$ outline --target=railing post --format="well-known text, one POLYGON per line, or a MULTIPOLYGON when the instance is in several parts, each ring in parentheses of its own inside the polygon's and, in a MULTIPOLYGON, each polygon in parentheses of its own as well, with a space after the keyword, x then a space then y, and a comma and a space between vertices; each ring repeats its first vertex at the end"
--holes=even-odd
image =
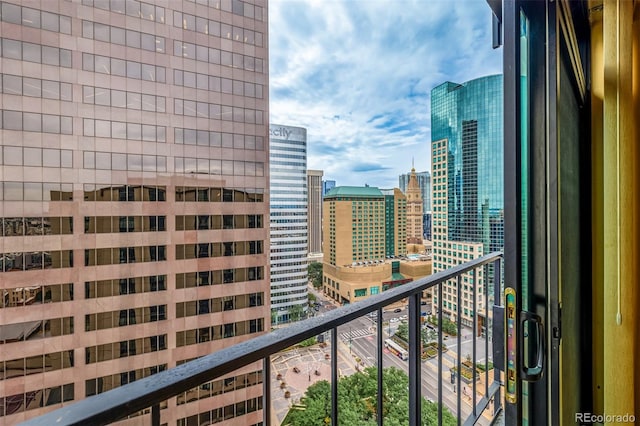
POLYGON ((152 405, 151 410, 151 425, 154 426, 160 426, 160 407, 159 403, 157 404, 152 405))
POLYGON ((409 425, 413 426, 417 426, 421 424, 421 350, 420 315, 420 302, 421 297, 420 292, 409 296, 408 332, 409 336, 409 425))
MULTIPOLYGON (((502 275, 501 264, 502 258, 497 258, 493 263, 494 274, 493 278, 494 296, 494 303, 501 301, 501 273, 502 275)), ((494 416, 498 414, 502 406, 501 391, 499 387, 494 398, 494 416)), ((501 379, 499 370, 494 369, 494 380, 498 383, 501 379)))
POLYGON ((263 360, 263 375, 262 373, 263 381, 263 424, 266 426, 270 426, 271 422, 271 369, 270 356, 266 356, 263 360))
POLYGON ((377 319, 378 317, 377 326, 377 426, 383 426, 383 366, 384 368, 383 361, 383 311, 381 307, 377 311, 377 319))
POLYGON ((485 395, 488 395, 489 391, 489 370, 488 366, 489 348, 489 339, 490 325, 493 326, 493 316, 491 320, 491 325, 489 322, 489 316, 490 308, 492 308, 492 304, 489 297, 489 268, 486 263, 483 268, 484 272, 483 277, 484 281, 485 309, 485 358, 486 362, 485 377, 485 395))
POLYGON ((462 390, 460 389, 461 381, 461 361, 462 357, 461 348, 461 308, 462 276, 460 273, 457 277, 457 293, 456 297, 457 317, 457 364, 456 379, 457 393, 457 424, 461 426, 461 418, 462 414, 461 409, 461 398, 462 390))
MULTIPOLYGON (((473 355, 472 362, 472 413, 475 417, 477 413, 476 410, 476 365, 477 359, 476 348, 477 322, 477 273, 475 267, 472 271, 472 292, 473 296, 472 305, 473 312, 472 333, 472 351, 473 355)), ((485 367, 488 367, 488 354, 485 352, 485 367)))
POLYGON ((333 327, 331 331, 331 405, 331 426, 338 426, 338 369, 337 365, 338 349, 337 351, 338 343, 338 338, 337 327, 333 327))
POLYGON ((438 355, 438 378, 439 382, 438 391, 438 424, 441 425, 443 420, 443 382, 442 378, 443 374, 443 365, 442 361, 443 357, 443 345, 442 316, 442 308, 443 304, 442 299, 443 295, 443 291, 442 287, 444 283, 442 282, 438 284, 438 355))

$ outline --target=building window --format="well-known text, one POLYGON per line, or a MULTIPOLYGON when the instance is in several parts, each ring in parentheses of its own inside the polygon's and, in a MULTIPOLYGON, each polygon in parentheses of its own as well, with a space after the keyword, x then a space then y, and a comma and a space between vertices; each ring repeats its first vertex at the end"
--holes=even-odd
POLYGON ((367 290, 366 288, 364 289, 355 289, 354 292, 354 296, 357 297, 363 297, 367 295, 367 290))

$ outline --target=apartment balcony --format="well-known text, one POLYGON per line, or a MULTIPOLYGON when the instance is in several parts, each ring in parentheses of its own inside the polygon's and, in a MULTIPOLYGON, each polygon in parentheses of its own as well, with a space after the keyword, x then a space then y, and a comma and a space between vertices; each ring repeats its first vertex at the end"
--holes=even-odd
MULTIPOLYGON (((451 419, 447 411, 452 413, 458 425, 492 424, 502 411, 504 394, 502 378, 503 340, 500 327, 483 327, 477 318, 484 317, 494 321, 497 326, 501 325, 504 310, 492 302, 501 300, 502 253, 496 252, 433 275, 373 296, 364 301, 334 309, 320 315, 271 332, 200 358, 171 369, 69 405, 28 421, 25 425, 66 425, 109 424, 146 411, 136 419, 136 424, 161 425, 163 401, 215 380, 250 363, 263 360, 263 393, 262 416, 264 425, 278 425, 280 420, 274 411, 274 401, 284 396, 276 380, 276 354, 304 340, 324 334, 329 340, 322 362, 330 387, 331 402, 327 404, 327 421, 334 425, 342 424, 338 401, 338 385, 341 367, 347 364, 351 372, 365 371, 376 375, 377 388, 371 406, 378 425, 384 425, 383 413, 387 404, 407 404, 409 425, 424 424, 422 411, 427 404, 436 404, 438 424, 443 424, 443 417, 451 419), (455 302, 457 317, 461 317, 463 277, 474 280, 481 269, 483 277, 491 277, 493 285, 473 285, 473 297, 467 303, 476 315, 472 329, 464 329, 458 321, 456 333, 449 329, 450 336, 443 332, 443 282, 454 282, 457 286, 455 302), (398 365, 408 373, 408 388, 405 398, 391 398, 383 392, 383 367, 398 365), (386 311, 393 313, 403 303, 408 303, 408 348, 389 342, 391 328, 397 321, 382 322, 386 311), (421 328, 426 326, 422 312, 425 290, 432 290, 437 300, 432 313, 436 314, 437 336, 431 331, 431 352, 423 350, 421 328), (368 321, 371 339, 368 354, 364 346, 352 347, 354 334, 348 325, 355 320, 368 321), (488 311, 474 302, 483 290, 484 300, 492 301, 488 311), (483 370, 466 367, 470 364, 486 366, 483 370), (378 368, 363 369, 364 365, 378 368), (455 374, 466 369, 466 374, 455 374)), ((311 382, 311 370, 304 366, 304 371, 291 371, 286 374, 308 374, 311 382)), ((214 419, 198 419, 197 424, 212 424, 214 419)))

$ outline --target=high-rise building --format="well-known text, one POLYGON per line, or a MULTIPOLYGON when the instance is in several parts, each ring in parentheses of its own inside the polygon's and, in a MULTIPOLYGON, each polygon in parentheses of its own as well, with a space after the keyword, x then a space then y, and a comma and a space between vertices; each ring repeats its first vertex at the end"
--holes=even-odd
POLYGON ((324 252, 323 267, 323 290, 325 294, 342 304, 352 303, 431 273, 431 261, 425 257, 416 256, 408 261, 401 261, 394 258, 406 255, 406 197, 399 189, 381 190, 375 187, 360 187, 340 186, 332 189, 325 195, 323 205, 323 248, 324 252))
POLYGON ((308 304, 308 273, 307 269, 308 237, 307 149, 307 136, 304 128, 270 124, 270 222, 271 244, 271 298, 272 322, 277 323, 300 319, 306 313, 308 304))
MULTIPOLYGON (((432 229, 431 224, 432 220, 431 183, 431 174, 427 170, 422 172, 416 172, 415 174, 421 194, 422 202, 422 237, 425 239, 432 240, 432 229)), ((408 173, 399 175, 399 188, 406 194, 410 178, 412 173, 408 173)))
MULTIPOLYGON (((1 40, 0 203, 0 363, 3 379, 0 386, 0 423, 12 424, 60 406, 131 382, 252 337, 269 329, 268 216, 268 132, 267 1, 81 1, 1 2, 1 40)), ((180 425, 238 417, 241 424, 253 425, 262 422, 262 368, 259 362, 167 401, 160 414, 162 423, 180 425)), ((135 423, 150 423, 142 416, 135 423)))
POLYGON ((407 197, 397 188, 392 189, 381 189, 381 193, 385 196, 385 257, 389 258, 400 256, 406 254, 407 228, 407 197))
POLYGON ((385 259, 385 197, 377 187, 359 187, 341 186, 332 188, 324 197, 324 204, 323 209, 325 213, 323 217, 324 239, 324 263, 332 265, 348 265, 354 262, 358 262, 385 259))
POLYGON ((322 182, 323 170, 307 170, 308 209, 309 248, 308 249, 309 253, 322 253, 322 248, 322 182))
MULTIPOLYGON (((431 173, 428 171, 421 172, 414 172, 421 192, 421 196, 423 204, 423 212, 430 212, 432 207, 431 198, 431 173)), ((406 193, 411 176, 412 172, 404 174, 399 175, 399 188, 405 193, 406 193)))
POLYGON ((407 186, 405 191, 407 207, 407 224, 406 228, 407 240, 407 244, 416 245, 422 245, 424 236, 423 227, 423 203, 421 189, 418 182, 417 175, 414 168, 412 168, 407 186))
MULTIPOLYGON (((502 250, 504 242, 503 223, 503 181, 502 177, 503 151, 502 76, 496 75, 476 79, 463 84, 447 82, 435 87, 431 93, 433 200, 433 264, 436 273, 495 250, 502 250)), ((479 270, 476 284, 470 274, 463 279, 461 322, 470 326, 473 322, 472 295, 473 287, 485 284, 485 276, 479 270)), ((443 286, 443 312, 453 320, 457 320, 457 307, 455 303, 455 281, 443 286)), ((477 302, 479 311, 485 302, 479 290, 477 302)), ((483 327, 485 319, 479 317, 479 327, 483 327)))
POLYGON ((323 180, 323 195, 326 195, 329 191, 330 190, 336 186, 336 181, 334 180, 323 180))

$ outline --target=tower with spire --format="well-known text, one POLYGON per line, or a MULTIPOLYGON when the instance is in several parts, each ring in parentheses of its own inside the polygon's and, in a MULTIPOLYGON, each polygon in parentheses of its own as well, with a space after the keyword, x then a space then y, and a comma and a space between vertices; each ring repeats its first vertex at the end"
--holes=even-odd
MULTIPOLYGON (((412 159, 412 167, 406 191, 407 203, 407 226, 406 230, 407 236, 407 245, 422 245, 423 241, 423 202, 421 193, 421 189, 419 185, 412 159)), ((412 250, 407 250, 410 252, 416 252, 412 250)))

